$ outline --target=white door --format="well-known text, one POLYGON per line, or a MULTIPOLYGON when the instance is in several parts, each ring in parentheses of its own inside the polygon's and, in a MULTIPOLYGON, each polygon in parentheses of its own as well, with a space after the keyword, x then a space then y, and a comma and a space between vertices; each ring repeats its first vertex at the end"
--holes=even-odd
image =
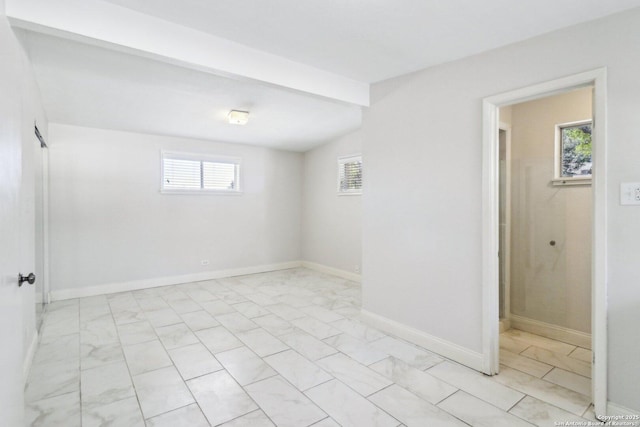
MULTIPOLYGON (((20 204, 22 175, 21 152, 20 104, 0 100, 0 311, 0 392, 0 426, 21 426, 23 422, 23 373, 22 369, 23 359, 23 296, 26 289, 18 287, 18 274, 22 263, 20 239, 21 235, 20 204)), ((16 92, 11 87, 11 82, 2 82, 2 94, 16 92)))
MULTIPOLYGON (((25 234, 29 239, 33 226, 33 218, 29 225, 21 218, 33 193, 33 181, 27 194, 23 194, 23 161, 29 158, 23 158, 23 144, 26 126, 23 126, 24 102, 23 96, 24 90, 20 82, 24 80, 21 64, 22 58, 19 54, 17 43, 0 9, 0 113, 0 426, 13 427, 22 427, 24 423, 23 366, 25 343, 25 324, 28 320, 28 314, 33 308, 32 297, 33 289, 29 284, 18 287, 18 272, 28 274, 33 266, 33 241, 26 245, 21 243, 25 234)), ((27 143, 31 145, 32 140, 28 139, 27 143)), ((0 7, 4 3, 0 0, 0 7)))

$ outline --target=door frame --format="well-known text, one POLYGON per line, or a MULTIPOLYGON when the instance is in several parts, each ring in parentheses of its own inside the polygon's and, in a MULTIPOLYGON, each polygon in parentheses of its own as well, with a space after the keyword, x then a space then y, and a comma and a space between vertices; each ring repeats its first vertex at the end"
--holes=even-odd
POLYGON ((50 303, 49 274, 50 269, 49 266, 50 261, 49 258, 49 148, 38 127, 34 121, 35 133, 38 143, 38 150, 40 150, 40 155, 35 157, 40 158, 40 162, 34 166, 40 169, 38 172, 41 178, 40 187, 41 185, 41 200, 35 203, 41 203, 42 215, 41 219, 42 221, 42 270, 37 280, 42 282, 42 292, 41 299, 44 306, 50 303))
POLYGON ((482 368, 484 373, 491 375, 499 373, 499 262, 498 258, 499 226, 499 160, 498 156, 499 108, 510 105, 563 93, 582 87, 593 86, 593 140, 592 157, 594 172, 592 180, 593 209, 592 230, 592 310, 591 314, 593 359, 592 370, 592 398, 597 416, 606 415, 607 409, 607 260, 607 225, 606 221, 607 177, 606 167, 607 141, 607 90, 606 86, 607 72, 606 67, 589 71, 542 83, 484 98, 483 105, 482 224, 482 244, 483 334, 482 338, 483 354, 482 368))
POLYGON ((43 302, 45 306, 51 302, 50 293, 50 261, 49 238, 49 148, 45 145, 42 149, 42 195, 43 199, 42 203, 43 215, 43 278, 43 302))

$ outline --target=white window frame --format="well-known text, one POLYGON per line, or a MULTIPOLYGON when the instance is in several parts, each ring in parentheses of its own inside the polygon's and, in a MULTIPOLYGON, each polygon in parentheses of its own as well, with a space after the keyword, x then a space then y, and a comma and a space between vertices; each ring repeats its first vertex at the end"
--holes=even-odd
POLYGON ((575 127, 588 124, 592 125, 592 136, 593 134, 593 119, 586 119, 577 121, 555 124, 554 171, 554 177, 552 180, 552 185, 556 186, 579 185, 590 185, 592 181, 592 175, 566 177, 562 176, 562 157, 563 153, 562 140, 562 129, 566 128, 575 127))
POLYGON ((160 192, 164 194, 177 194, 208 195, 242 195, 242 159, 239 157, 216 155, 201 153, 182 152, 162 150, 160 152, 160 192), (165 158, 205 162, 235 164, 235 182, 236 184, 234 189, 209 189, 203 188, 185 189, 165 188, 164 161, 165 158))
POLYGON ((337 161, 338 165, 337 172, 337 191, 338 195, 362 195, 362 182, 359 189, 343 190, 341 187, 341 174, 344 164, 350 163, 358 161, 362 164, 362 154, 350 154, 352 155, 338 157, 337 161))

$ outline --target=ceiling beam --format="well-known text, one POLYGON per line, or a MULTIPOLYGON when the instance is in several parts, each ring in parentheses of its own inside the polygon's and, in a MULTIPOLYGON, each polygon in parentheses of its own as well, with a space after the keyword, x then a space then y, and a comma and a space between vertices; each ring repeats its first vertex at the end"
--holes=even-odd
POLYGON ((251 80, 361 106, 369 106, 369 84, 300 63, 225 39, 166 21, 113 4, 97 0, 5 0, 6 14, 13 26, 138 55, 226 77, 251 80))

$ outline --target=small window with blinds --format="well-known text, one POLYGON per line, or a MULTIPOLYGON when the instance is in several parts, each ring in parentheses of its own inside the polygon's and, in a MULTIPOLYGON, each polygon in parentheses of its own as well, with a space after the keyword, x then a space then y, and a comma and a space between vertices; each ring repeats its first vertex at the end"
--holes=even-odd
POLYGON ((362 157, 359 155, 351 155, 353 156, 342 157, 338 158, 338 194, 348 194, 357 195, 362 193, 362 157))
POLYGON ((240 158, 221 157, 184 153, 162 152, 162 192, 173 193, 239 193, 240 163, 240 158))

